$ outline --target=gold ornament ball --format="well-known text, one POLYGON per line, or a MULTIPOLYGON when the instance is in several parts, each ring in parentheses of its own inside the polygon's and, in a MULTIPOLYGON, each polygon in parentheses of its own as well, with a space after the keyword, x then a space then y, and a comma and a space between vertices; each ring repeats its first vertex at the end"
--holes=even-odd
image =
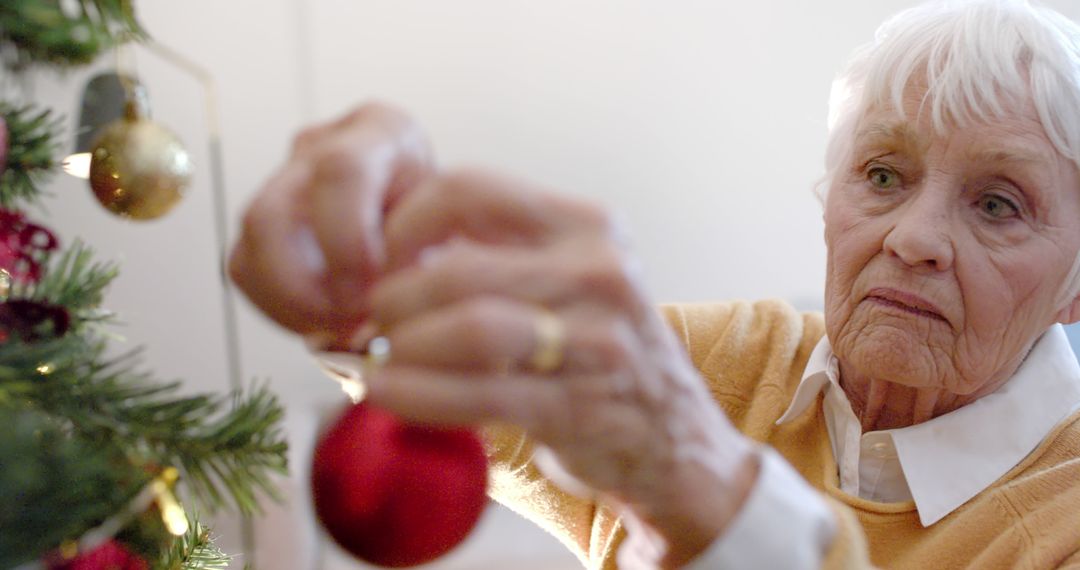
POLYGON ((189 154, 177 137, 167 129, 148 119, 125 117, 109 125, 93 144, 90 171, 90 184, 97 199, 107 210, 122 217, 140 220, 151 220, 166 214, 181 198, 191 178, 192 167, 189 154))

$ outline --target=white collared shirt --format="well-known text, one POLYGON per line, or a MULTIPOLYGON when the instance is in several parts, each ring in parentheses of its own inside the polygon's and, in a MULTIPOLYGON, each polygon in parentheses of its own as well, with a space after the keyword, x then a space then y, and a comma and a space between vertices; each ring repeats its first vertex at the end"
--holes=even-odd
POLYGON ((1053 325, 1035 344, 1012 378, 994 392, 952 412, 910 427, 864 433, 839 383, 838 365, 827 338, 823 338, 811 355, 803 378, 789 408, 777 422, 782 424, 804 413, 825 389, 823 409, 839 471, 842 491, 866 499, 881 502, 914 501, 923 526, 930 526, 990 486, 1028 455, 1059 422, 1080 406, 1080 368, 1061 325, 1053 325))
MULTIPOLYGON (((955 411, 910 427, 864 433, 839 383, 839 368, 827 338, 822 339, 811 355, 802 380, 788 409, 776 423, 782 424, 806 412, 824 389, 823 409, 843 491, 879 503, 913 500, 923 526, 932 525, 990 486, 1038 446, 1057 424, 1080 407, 1080 368, 1061 325, 1054 325, 1037 341, 1013 377, 998 390, 955 411)), ((833 521, 821 515, 821 496, 803 486, 786 481, 795 470, 785 462, 764 462, 754 491, 726 533, 692 564, 693 570, 742 567, 787 569, 818 568, 827 543, 818 552, 807 546, 821 544, 822 531, 833 521), (762 548, 750 537, 758 535, 772 536, 776 527, 783 526, 787 543, 801 546, 795 558, 788 549, 762 548), (800 516, 793 516, 793 505, 803 504, 800 516)))

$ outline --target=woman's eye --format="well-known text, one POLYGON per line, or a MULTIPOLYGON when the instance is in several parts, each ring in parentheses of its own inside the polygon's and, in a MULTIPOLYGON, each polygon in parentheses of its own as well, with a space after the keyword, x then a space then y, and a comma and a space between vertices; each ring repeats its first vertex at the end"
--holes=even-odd
POLYGON ((992 218, 999 219, 1005 219, 1015 217, 1020 212, 1013 202, 1003 197, 995 195, 985 195, 980 198, 978 202, 978 206, 981 211, 992 218))
POLYGON ((899 175, 893 170, 888 167, 877 166, 870 169, 867 173, 870 182, 876 187, 880 189, 888 189, 895 185, 899 180, 899 175))

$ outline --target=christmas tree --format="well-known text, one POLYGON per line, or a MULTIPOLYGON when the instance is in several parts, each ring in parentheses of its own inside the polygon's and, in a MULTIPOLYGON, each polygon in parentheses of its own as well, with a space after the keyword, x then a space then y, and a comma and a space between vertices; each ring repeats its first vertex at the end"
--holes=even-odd
MULTIPOLYGON (((261 496, 274 496, 273 476, 285 470, 285 444, 278 428, 283 409, 265 387, 227 395, 180 395, 178 382, 161 382, 141 366, 138 350, 117 354, 110 345, 114 315, 101 305, 104 292, 119 270, 115 263, 98 261, 89 246, 56 234, 41 220, 43 188, 60 163, 62 123, 57 113, 24 100, 0 101, 0 498, 0 569, 189 569, 226 567, 231 558, 214 546, 210 532, 197 517, 227 507, 246 513, 257 512, 261 496)), ((4 0, 0 5, 0 77, 44 68, 65 69, 86 64, 119 44, 145 38, 129 0, 4 0)))

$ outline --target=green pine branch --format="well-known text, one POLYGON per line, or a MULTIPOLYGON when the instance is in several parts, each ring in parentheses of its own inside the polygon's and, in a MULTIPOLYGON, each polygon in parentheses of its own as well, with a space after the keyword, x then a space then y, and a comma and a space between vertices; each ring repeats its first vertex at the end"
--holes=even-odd
POLYGON ((77 537, 125 506, 143 486, 148 478, 144 472, 131 470, 116 454, 104 453, 90 442, 68 432, 62 425, 46 415, 29 409, 0 408, 0 488, 0 496, 4 497, 4 504, 0 511, 0 568, 12 568, 28 561, 36 560, 65 540, 77 537))
POLYGON ((46 260, 46 268, 38 283, 15 284, 9 298, 32 300, 64 307, 71 314, 73 331, 81 331, 84 324, 107 322, 114 315, 100 306, 106 289, 119 273, 116 263, 95 261, 93 250, 77 239, 70 247, 46 260))
MULTIPOLYGON (((248 514, 259 510, 259 494, 278 497, 272 476, 286 471, 286 445, 278 428, 283 412, 275 397, 263 388, 229 398, 205 395, 177 396, 179 383, 161 383, 136 370, 137 353, 105 359, 106 342, 69 334, 60 338, 32 343, 13 341, 0 344, 0 448, 0 496, 26 499, 6 502, 9 521, 0 516, 0 567, 11 567, 20 554, 42 555, 66 539, 77 537, 123 507, 152 474, 165 466, 176 466, 181 472, 180 485, 198 500, 194 502, 212 511, 231 503, 248 514), (19 429, 15 419, 31 414, 35 422, 19 429)), ((151 555, 159 532, 154 528, 139 550, 151 555)))
POLYGON ((192 517, 189 521, 189 528, 186 534, 178 538, 157 563, 152 566, 157 570, 225 570, 232 558, 217 547, 211 532, 200 524, 197 517, 192 517))
POLYGON ((62 129, 62 120, 58 118, 48 109, 43 110, 33 105, 17 107, 0 101, 0 115, 4 119, 8 133, 8 151, 5 165, 0 168, 0 206, 10 209, 17 207, 20 202, 36 203, 41 194, 40 187, 55 170, 56 165, 55 156, 59 151, 62 129))
MULTIPOLYGON (((103 293, 118 271, 114 264, 94 262, 91 250, 77 242, 62 253, 34 258, 45 267, 39 282, 15 284, 7 297, 65 308, 71 320, 67 333, 54 337, 44 334, 32 343, 0 324, 0 415, 0 537, 0 569, 35 560, 122 512, 160 469, 173 465, 182 472, 178 492, 190 495, 208 511, 231 504, 248 513, 259 510, 259 495, 277 496, 272 476, 286 470, 286 445, 279 429, 283 408, 265 387, 230 396, 181 395, 179 382, 161 382, 138 368, 138 352, 111 356, 101 324, 110 321, 111 313, 101 308, 103 293)), ((146 37, 135 17, 132 0, 0 0, 0 63, 17 73, 35 64, 62 68, 89 63, 102 52, 124 42, 146 37)), ((31 105, 19 107, 0 102, 0 111, 8 132, 7 156, 0 168, 0 207, 17 210, 40 201, 42 186, 57 167, 62 123, 50 112, 31 105)), ((137 514, 115 537, 153 561, 159 570, 224 569, 229 561, 195 520, 186 536, 170 542, 158 515, 152 510, 137 514)))
POLYGON ((78 242, 49 261, 39 283, 15 286, 10 298, 27 299, 65 307, 71 316, 71 329, 63 336, 31 342, 14 339, 0 343, 0 406, 27 403, 70 425, 77 434, 133 455, 133 460, 180 468, 185 486, 202 505, 212 511, 231 503, 247 514, 259 510, 259 494, 277 497, 272 475, 286 472, 285 441, 277 428, 284 412, 274 396, 265 387, 234 396, 179 395, 180 382, 161 382, 138 369, 139 351, 108 357, 108 346, 101 327, 95 326, 112 316, 100 308, 104 290, 117 273, 115 264, 94 262, 91 250, 78 242))
MULTIPOLYGON (((278 496, 271 475, 286 471, 286 444, 277 426, 283 415, 281 406, 268 390, 261 388, 244 395, 234 395, 229 409, 224 409, 231 398, 206 395, 178 396, 179 382, 163 383, 136 369, 138 352, 105 359, 106 344, 99 339, 96 344, 85 344, 82 358, 68 360, 67 366, 55 366, 46 374, 37 373, 33 379, 13 378, 6 382, 0 373, 0 392, 16 392, 53 416, 70 422, 74 430, 95 441, 137 454, 160 466, 175 466, 181 471, 183 484, 211 512, 231 503, 246 513, 258 511, 258 495, 278 496)), ((24 356, 21 367, 23 375, 31 367, 40 367, 24 356)), ((0 347, 0 362, 5 362, 5 350, 0 347)), ((64 339, 58 339, 47 344, 62 343, 64 339)))
POLYGON ((7 64, 11 67, 23 67, 33 62, 62 67, 88 64, 104 50, 129 40, 145 37, 145 32, 135 18, 133 3, 129 0, 77 0, 70 2, 59 0, 4 0, 0 5, 0 44, 5 48, 7 64))
MULTIPOLYGON (((265 388, 258 388, 246 396, 234 393, 229 411, 202 425, 160 441, 174 450, 173 458, 187 478, 189 488, 203 504, 215 509, 230 500, 242 513, 249 514, 260 511, 259 494, 264 493, 275 499, 280 498, 271 476, 275 474, 285 474, 287 467, 285 456, 287 445, 277 426, 283 418, 283 411, 275 396, 265 388)), ((206 404, 205 410, 209 414, 220 403, 203 400, 191 403, 206 404)))

